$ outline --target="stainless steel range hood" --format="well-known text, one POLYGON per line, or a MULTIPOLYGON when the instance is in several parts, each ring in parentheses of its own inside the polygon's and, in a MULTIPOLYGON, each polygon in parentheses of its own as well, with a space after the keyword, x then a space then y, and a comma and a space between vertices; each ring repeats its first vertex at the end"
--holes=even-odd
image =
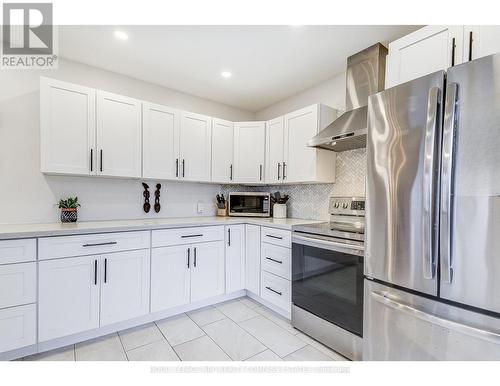
POLYGON ((368 96, 378 92, 384 90, 385 76, 385 61, 387 53, 387 48, 378 43, 354 55, 350 56, 347 60, 346 85, 346 109, 348 110, 306 143, 311 147, 316 147, 339 152, 359 148, 366 147, 367 113, 368 96))

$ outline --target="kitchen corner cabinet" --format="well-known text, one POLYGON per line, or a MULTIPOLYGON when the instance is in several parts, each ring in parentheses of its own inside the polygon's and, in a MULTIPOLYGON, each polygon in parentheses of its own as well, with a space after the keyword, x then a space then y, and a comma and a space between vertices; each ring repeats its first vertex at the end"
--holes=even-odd
POLYGON ((335 153, 328 150, 306 147, 307 141, 332 122, 336 117, 336 110, 321 104, 316 104, 287 114, 283 117, 268 121, 266 127, 267 145, 266 154, 267 168, 266 183, 331 183, 335 181, 335 163, 336 157, 335 153))
POLYGON ((143 178, 160 179, 177 179, 179 175, 179 133, 180 111, 164 106, 148 103, 143 103, 142 107, 143 131, 142 136, 143 172, 142 174, 143 178))
POLYGON ((245 289, 245 225, 241 224, 239 225, 234 225, 226 226, 225 229, 226 238, 225 242, 226 270, 225 275, 226 289, 226 293, 231 293, 245 289))
POLYGON ((211 174, 211 147, 212 125, 212 118, 204 115, 187 112, 181 112, 179 136, 179 174, 182 180, 202 182, 210 182, 211 174))
POLYGON ((96 94, 95 90, 87 87, 43 77, 40 77, 40 117, 41 171, 45 173, 53 173, 83 175, 92 175, 96 173, 96 163, 95 112, 96 94))
POLYGON ((215 118, 212 119, 212 158, 211 162, 212 168, 212 182, 221 183, 229 183, 233 182, 234 172, 233 168, 234 146, 234 131, 233 122, 215 118))
POLYGON ((142 163, 141 152, 141 134, 142 130, 141 107, 141 102, 135 99, 98 90, 97 95, 97 148, 98 152, 97 157, 98 162, 97 169, 97 174, 105 176, 128 177, 141 177, 141 167, 142 163))
POLYGON ((245 285, 246 289, 256 295, 260 295, 261 258, 261 226, 246 224, 245 227, 245 285))
POLYGON ((259 184, 264 183, 265 151, 265 122, 236 122, 234 125, 234 169, 235 181, 239 183, 259 184))

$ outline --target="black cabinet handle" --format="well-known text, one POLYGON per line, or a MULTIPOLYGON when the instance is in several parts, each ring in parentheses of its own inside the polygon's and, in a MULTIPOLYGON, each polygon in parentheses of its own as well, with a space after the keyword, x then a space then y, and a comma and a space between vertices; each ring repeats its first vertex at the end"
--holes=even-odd
POLYGON ((104 265, 104 283, 107 283, 107 258, 105 258, 104 265))
POLYGON ((94 285, 97 285, 97 267, 98 261, 96 260, 98 259, 94 260, 94 285))
POLYGON ((268 256, 264 257, 268 260, 281 264, 284 262, 277 260, 270 257, 266 257, 268 256))
POLYGON ((286 162, 283 162, 283 181, 286 177, 286 162))
POLYGON ((185 161, 183 158, 182 163, 182 177, 185 177, 185 161))
POLYGON ((473 33, 474 32, 470 31, 469 36, 469 55, 468 60, 470 61, 472 60, 473 42, 473 33))
POLYGON ((268 286, 264 287, 267 289, 268 289, 268 290, 273 292, 281 296, 282 296, 282 292, 277 291, 268 286))
POLYGON ((228 228, 228 246, 231 246, 231 228, 228 228))
POLYGON ((190 248, 188 248, 187 253, 187 268, 190 268, 190 248))
POLYGON ((181 235, 181 238, 188 238, 197 237, 201 237, 204 235, 202 234, 194 234, 190 235, 181 235))
POLYGON ((179 160, 177 157, 176 162, 176 177, 180 176, 179 175, 179 160))
POLYGON ((277 239, 282 240, 283 238, 284 237, 272 235, 266 234, 266 237, 277 239))
POLYGON ((452 54, 451 66, 453 67, 455 64, 455 55, 456 43, 455 45, 456 40, 454 37, 452 40, 452 51, 451 56, 452 54))
POLYGON ((230 179, 232 182, 233 178, 233 166, 231 163, 230 168, 230 179))
POLYGON ((194 247, 194 267, 198 266, 197 265, 197 249, 198 248, 194 247))
POLYGON ((93 171, 93 149, 90 149, 90 171, 93 171))
POLYGON ((281 173, 281 163, 278 163, 277 166, 278 171, 278 175, 277 179, 280 180, 281 176, 280 173, 281 175, 280 171, 281 173))
POLYGON ((102 246, 111 245, 115 245, 118 243, 115 241, 111 242, 106 242, 98 243, 84 244, 81 246, 85 247, 102 246))
POLYGON ((100 153, 100 172, 104 171, 103 170, 103 151, 101 148, 100 153))
POLYGON ((259 165, 259 178, 261 182, 262 180, 262 165, 263 164, 259 165))

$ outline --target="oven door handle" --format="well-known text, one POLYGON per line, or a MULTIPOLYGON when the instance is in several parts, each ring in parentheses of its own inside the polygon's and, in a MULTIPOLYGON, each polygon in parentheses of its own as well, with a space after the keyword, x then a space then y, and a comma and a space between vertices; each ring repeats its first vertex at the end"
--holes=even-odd
POLYGON ((360 245, 353 245, 320 239, 293 234, 292 237, 292 243, 314 247, 324 249, 351 254, 353 255, 362 256, 364 255, 364 247, 360 245))

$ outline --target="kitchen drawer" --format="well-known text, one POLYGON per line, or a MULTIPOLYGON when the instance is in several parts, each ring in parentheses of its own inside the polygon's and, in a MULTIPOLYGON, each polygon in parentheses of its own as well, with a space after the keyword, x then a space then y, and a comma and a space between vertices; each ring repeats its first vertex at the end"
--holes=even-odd
POLYGON ((18 263, 23 262, 36 261, 36 239, 18 239, 16 240, 6 240, 0 241, 0 264, 18 263))
POLYGON ((4 352, 35 344, 36 342, 36 305, 34 304, 8 308, 0 310, 0 352, 4 352))
POLYGON ((224 226, 212 226, 208 227, 194 227, 159 230, 154 230, 152 233, 152 247, 158 247, 178 245, 224 240, 224 226))
POLYGON ((0 266, 0 308, 10 307, 20 305, 36 302, 36 287, 37 283, 36 276, 36 262, 29 263, 25 263, 0 266))
POLYGON ((284 230, 273 228, 265 227, 261 227, 261 238, 262 242, 265 242, 284 247, 291 248, 291 231, 284 230))
POLYGON ((262 270, 272 273, 290 281, 291 277, 291 249, 267 243, 261 243, 261 264, 262 270))
POLYGON ((265 271, 261 271, 261 297, 265 300, 288 312, 291 312, 291 282, 288 280, 265 271))
POLYGON ((150 231, 140 231, 136 232, 129 232, 107 233, 86 235, 68 236, 39 238, 39 259, 44 260, 57 258, 101 254, 121 251, 141 249, 146 249, 150 247, 150 231))

